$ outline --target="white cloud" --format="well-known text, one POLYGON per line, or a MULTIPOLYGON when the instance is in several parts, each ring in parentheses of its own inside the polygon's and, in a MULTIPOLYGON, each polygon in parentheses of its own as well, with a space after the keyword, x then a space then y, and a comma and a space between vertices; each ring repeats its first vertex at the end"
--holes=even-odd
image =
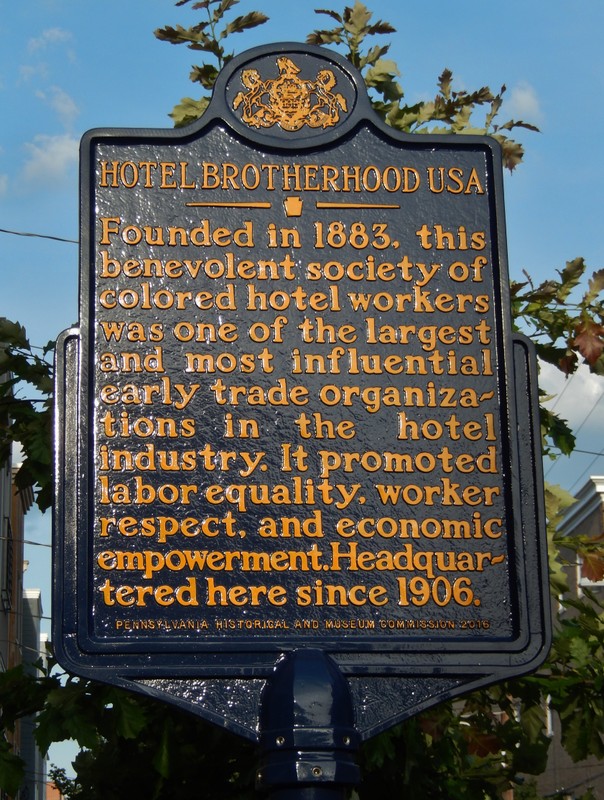
POLYGON ((48 65, 41 63, 35 66, 31 65, 21 65, 19 68, 19 78, 21 83, 28 83, 34 81, 36 78, 47 79, 48 75, 48 65))
POLYGON ((24 169, 24 178, 28 181, 42 182, 55 181, 62 179, 73 165, 77 164, 79 144, 77 139, 68 134, 63 134, 55 136, 40 134, 31 142, 25 145, 28 155, 24 169))
POLYGON ((561 372, 551 365, 541 364, 540 385, 544 390, 554 395, 546 404, 547 408, 566 421, 576 438, 575 449, 569 457, 561 456, 552 461, 546 460, 544 464, 544 475, 547 482, 562 485, 573 493, 586 483, 590 475, 604 475, 604 457, 596 455, 604 450, 603 428, 604 404, 604 379, 589 372, 588 368, 582 365, 571 377, 565 380, 561 372))
POLYGON ((74 100, 65 92, 60 87, 52 86, 49 91, 38 91, 37 96, 49 105, 58 115, 66 127, 70 127, 75 118, 78 114, 79 110, 74 100))
POLYGON ((50 45, 63 43, 71 39, 71 34, 67 31, 57 27, 44 30, 39 37, 30 38, 27 46, 30 53, 45 49, 50 45))
POLYGON ((601 401, 604 391, 604 380, 601 376, 591 373, 588 367, 581 365, 573 375, 565 379, 563 373, 550 364, 541 363, 539 385, 553 398, 546 403, 549 410, 553 410, 557 415, 567 420, 574 431, 586 425, 588 432, 593 425, 599 434, 601 430, 601 401))
POLYGON ((507 115, 517 120, 537 124, 542 120, 543 116, 540 106, 539 99, 535 90, 528 82, 522 82, 508 90, 506 102, 504 108, 507 115))

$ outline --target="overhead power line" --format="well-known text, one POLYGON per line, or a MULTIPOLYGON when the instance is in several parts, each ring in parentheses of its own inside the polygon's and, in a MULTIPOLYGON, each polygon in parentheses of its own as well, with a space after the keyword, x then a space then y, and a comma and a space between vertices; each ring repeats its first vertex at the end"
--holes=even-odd
POLYGON ((604 455, 604 451, 598 454, 595 454, 593 458, 588 465, 574 482, 569 491, 571 494, 576 485, 577 486, 582 479, 586 473, 590 473, 592 467, 600 456, 604 455))
POLYGON ((573 380, 576 376, 577 372, 570 374, 570 378, 566 380, 562 389, 557 395, 553 404, 550 411, 554 411, 559 402, 563 396, 568 387, 572 384, 573 380))
POLYGON ((40 542, 32 540, 18 538, 6 536, 0 536, 0 541, 11 541, 14 543, 19 544, 21 543, 34 546, 40 546, 50 548, 53 546, 51 543, 40 542))
POLYGON ((18 236, 35 238, 39 238, 68 243, 79 244, 79 241, 62 237, 37 233, 13 231, 8 229, 0 228, 0 233, 3 233, 18 236))
MULTIPOLYGON (((604 397, 604 389, 595 400, 590 410, 579 425, 573 432, 576 437, 580 431, 594 412, 601 401, 604 397)), ((549 467, 545 473, 545 478, 547 478, 562 456, 559 454, 549 467)), ((591 453, 596 456, 596 458, 603 454, 601 453, 591 453)), ((580 480, 584 473, 582 473, 573 486, 580 480)), ((581 452, 574 448, 572 452, 581 452)), ((590 469, 594 462, 592 461, 589 467, 590 469)))

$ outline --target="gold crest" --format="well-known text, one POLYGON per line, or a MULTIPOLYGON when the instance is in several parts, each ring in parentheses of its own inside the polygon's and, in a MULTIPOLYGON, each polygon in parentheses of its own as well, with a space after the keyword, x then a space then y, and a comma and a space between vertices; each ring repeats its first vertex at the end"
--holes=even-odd
POLYGON ((242 70, 241 81, 248 91, 242 91, 237 94, 233 102, 233 109, 242 108, 242 120, 251 127, 268 128, 277 125, 288 131, 296 131, 306 125, 312 128, 325 128, 333 126, 339 122, 341 111, 347 112, 346 99, 340 94, 331 91, 337 82, 332 70, 324 69, 319 71, 314 81, 304 79, 299 77, 300 70, 290 58, 282 56, 276 60, 279 70, 279 77, 275 79, 263 80, 256 69, 242 70))

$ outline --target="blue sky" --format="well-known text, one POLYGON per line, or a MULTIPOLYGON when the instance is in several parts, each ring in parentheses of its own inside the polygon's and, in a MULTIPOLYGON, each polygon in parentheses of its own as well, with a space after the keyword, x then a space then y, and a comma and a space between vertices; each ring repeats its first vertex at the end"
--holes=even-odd
MULTIPOLYGON (((604 63, 601 41, 604 19, 603 0, 522 0, 510 0, 504 5, 486 0, 432 0, 385 0, 368 4, 375 17, 389 21, 398 31, 392 36, 390 56, 397 62, 408 103, 434 95, 438 75, 445 66, 453 71, 458 89, 474 89, 487 83, 494 90, 508 86, 501 121, 512 117, 538 124, 541 133, 520 132, 527 153, 525 163, 504 181, 511 277, 520 279, 524 269, 538 282, 553 275, 568 260, 582 255, 591 271, 604 267, 601 214, 604 179, 601 133, 604 128, 604 63)), ((3 110, 0 132, 0 229, 76 240, 78 236, 78 143, 84 131, 96 127, 171 127, 170 110, 183 96, 199 94, 188 78, 191 65, 202 61, 202 54, 156 40, 153 29, 169 24, 186 26, 200 18, 187 7, 178 9, 171 0, 105 0, 95 3, 78 0, 0 0, 0 103, 3 110)), ((77 321, 78 253, 74 243, 0 232, 0 314, 24 323, 33 343, 43 344, 77 321)), ((268 24, 228 40, 237 51, 268 42, 303 40, 311 30, 331 24, 328 17, 314 13, 314 7, 344 8, 340 3, 272 0, 241 0, 237 13, 260 10, 270 17, 268 24)), ((578 448, 595 453, 604 447, 602 431, 604 381, 581 374, 565 387, 549 369, 543 371, 544 386, 557 393, 556 408, 578 431, 578 448)), ((576 491, 590 475, 604 472, 604 461, 586 452, 546 464, 547 479, 576 491)), ((48 547, 34 546, 27 551, 32 564, 26 586, 43 586, 45 612, 50 611, 48 547)), ((27 538, 46 544, 50 541, 50 519, 31 513, 27 538)))

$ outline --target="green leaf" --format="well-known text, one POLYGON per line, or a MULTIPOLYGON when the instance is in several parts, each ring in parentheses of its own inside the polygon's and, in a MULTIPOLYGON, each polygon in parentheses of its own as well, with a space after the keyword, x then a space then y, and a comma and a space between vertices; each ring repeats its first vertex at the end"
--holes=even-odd
POLYGON ((365 75, 365 81, 367 86, 377 88, 387 101, 395 101, 402 97, 402 90, 399 84, 393 79, 394 75, 398 74, 395 63, 389 60, 380 59, 371 67, 367 71, 365 75))
POLYGON ((524 155, 524 149, 522 145, 508 138, 498 134, 494 134, 494 138, 500 143, 502 149, 503 165, 511 172, 522 162, 524 155))
POLYGON ((20 323, 12 321, 4 317, 0 317, 0 342, 3 345, 8 345, 26 350, 30 350, 30 345, 27 337, 25 328, 20 323))
POLYGON ((6 740, 0 739, 0 786, 8 795, 15 796, 22 784, 25 777, 25 764, 22 758, 15 754, 6 740))
POLYGON ((160 743, 153 760, 153 765, 156 771, 165 779, 169 778, 170 774, 170 764, 171 760, 170 751, 170 746, 173 734, 170 726, 166 723, 163 729, 160 743))
POLYGON ((541 405, 540 410, 541 429, 543 438, 550 438, 554 446, 558 448, 562 454, 567 455, 571 454, 575 446, 575 437, 567 422, 541 405))
POLYGON ((588 290, 583 298, 583 304, 586 305, 593 303, 596 298, 604 289, 604 269, 594 272, 588 283, 588 290))
POLYGON ((366 32, 369 21, 372 15, 365 5, 358 0, 355 0, 354 8, 346 7, 343 18, 345 29, 354 36, 360 36, 366 32))
POLYGON ((199 83, 206 89, 210 89, 213 87, 218 75, 218 70, 214 65, 206 64, 201 67, 194 66, 189 76, 191 81, 199 83))
POLYGON ((329 16, 339 23, 344 22, 340 14, 332 10, 326 9, 315 9, 315 13, 319 14, 323 14, 329 16))
POLYGON ((570 648, 570 652, 573 659, 576 663, 577 668, 581 669, 589 664, 591 659, 591 649, 588 645, 582 638, 576 637, 571 643, 570 648))
POLYGON ((267 16, 259 12, 251 12, 245 15, 239 16, 234 20, 227 24, 223 36, 248 30, 263 24, 268 20, 267 16))
POLYGON ((590 371, 595 374, 599 375, 604 376, 604 354, 599 358, 592 364, 590 364, 590 371))
POLYGON ((567 490, 560 486, 547 483, 545 486, 545 507, 547 518, 553 526, 557 526, 562 517, 564 511, 574 503, 575 499, 567 490))
POLYGON ((363 755, 366 766, 372 769, 379 769, 383 767, 385 763, 393 759, 396 751, 394 743, 394 739, 397 734, 397 729, 395 728, 387 731, 383 734, 371 740, 365 747, 363 755))
POLYGON ((599 759, 604 757, 604 745, 593 716, 584 709, 582 713, 571 713, 565 720, 562 733, 562 742, 567 752, 575 763, 583 760, 591 755, 599 759))
POLYGON ((396 33, 396 28, 386 22, 380 21, 368 27, 368 34, 372 35, 396 33))
POLYGON ((452 87, 452 83, 453 75, 450 69, 444 69, 438 79, 438 86, 440 91, 442 95, 445 99, 449 99, 451 97, 452 87))
POLYGON ((174 44, 184 44, 193 49, 203 49, 210 43, 211 39, 204 31, 207 23, 191 28, 187 29, 179 25, 175 27, 168 26, 156 30, 153 34, 159 39, 174 44))
POLYGON ((144 728, 147 722, 147 716, 142 706, 138 703, 137 698, 124 692, 120 692, 114 699, 113 704, 113 708, 116 730, 120 736, 126 739, 133 739, 137 737, 144 728))
POLYGON ((44 710, 37 717, 36 740, 41 750, 45 753, 52 742, 72 739, 76 740, 81 747, 93 748, 97 745, 99 737, 98 729, 99 725, 98 709, 95 705, 87 681, 77 681, 70 682, 51 690, 48 694, 44 710))
POLYGON ((306 43, 320 46, 328 44, 341 44, 343 40, 342 34, 343 28, 330 30, 317 30, 307 36, 306 43))
POLYGON ((520 746, 514 748, 511 752, 513 753, 515 772, 524 774, 541 775, 545 772, 548 762, 548 752, 552 740, 548 736, 540 735, 534 742, 523 740, 520 746))
POLYGON ((533 132, 540 132, 539 128, 533 124, 527 123, 521 120, 509 120, 507 122, 497 126, 497 130, 511 130, 519 127, 533 132))
POLYGON ((539 703, 527 707, 523 706, 520 715, 520 723, 523 731, 530 743, 534 743, 538 741, 545 728, 545 712, 543 706, 539 703))
POLYGON ((219 6, 214 10, 213 14, 213 18, 215 22, 216 22, 223 18, 226 12, 239 3, 239 0, 221 0, 219 6))
POLYGON ((374 86, 379 83, 392 80, 393 76, 400 74, 394 61, 384 59, 380 59, 366 72, 365 81, 368 86, 374 86))
MULTIPOLYGON (((389 51, 389 46, 377 46, 377 45, 369 49, 366 55, 361 57, 359 61, 360 67, 361 69, 365 69, 369 65, 374 65, 389 51)), ((399 74, 398 69, 395 62, 389 62, 393 65, 394 71, 392 74, 399 74)), ((367 85, 367 78, 365 75, 365 81, 367 85)))
POLYGON ((557 297, 560 302, 564 302, 567 298, 572 290, 579 284, 580 280, 584 273, 586 266, 583 258, 577 258, 568 262, 561 273, 561 285, 558 291, 557 297))
POLYGON ((209 104, 209 98, 203 97, 197 100, 187 97, 182 99, 180 103, 176 105, 170 115, 174 121, 175 127, 182 127, 191 123, 201 117, 209 104))

